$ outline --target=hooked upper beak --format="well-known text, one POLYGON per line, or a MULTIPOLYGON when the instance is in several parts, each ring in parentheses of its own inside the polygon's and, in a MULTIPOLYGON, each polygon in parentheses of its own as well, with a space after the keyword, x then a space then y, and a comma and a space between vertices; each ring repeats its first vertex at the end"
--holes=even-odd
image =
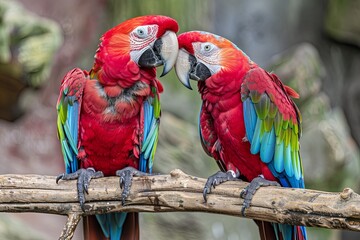
POLYGON ((178 51, 178 43, 176 33, 172 31, 166 31, 162 37, 156 40, 152 46, 150 46, 143 52, 138 61, 138 65, 142 67, 156 67, 164 65, 163 71, 161 77, 167 74, 171 69, 174 65, 177 57, 178 51))
POLYGON ((192 90, 192 88, 190 84, 190 79, 198 81, 203 81, 210 77, 211 73, 209 69, 206 65, 202 63, 197 61, 196 57, 193 56, 183 49, 179 49, 178 55, 175 66, 175 70, 178 77, 181 83, 186 87, 191 90, 192 90))

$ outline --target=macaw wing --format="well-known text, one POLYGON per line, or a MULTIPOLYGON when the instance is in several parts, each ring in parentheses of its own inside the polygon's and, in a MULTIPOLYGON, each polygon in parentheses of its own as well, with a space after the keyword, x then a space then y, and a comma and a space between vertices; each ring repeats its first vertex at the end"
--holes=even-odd
POLYGON ((144 102, 142 106, 141 115, 141 127, 143 131, 142 137, 140 139, 140 159, 139 170, 145 172, 152 172, 154 157, 156 151, 159 131, 160 117, 161 112, 160 107, 159 95, 156 87, 153 86, 151 89, 154 97, 148 97, 144 102))
POLYGON ((223 161, 220 156, 221 154, 222 149, 220 149, 220 145, 218 143, 218 138, 213 125, 213 120, 211 116, 207 111, 203 103, 200 110, 198 129, 202 146, 206 154, 215 159, 221 171, 226 171, 225 163, 223 161))
POLYGON ((260 159, 267 164, 273 175, 278 178, 282 186, 289 187, 304 188, 303 171, 299 150, 299 139, 301 132, 301 115, 295 104, 289 96, 298 97, 297 93, 289 87, 283 85, 275 74, 271 74, 260 68, 257 67, 251 70, 244 78, 241 90, 241 96, 243 103, 243 112, 247 138, 251 145, 251 154, 260 154, 260 159))
POLYGON ((210 156, 210 157, 214 157, 212 153, 211 154, 212 145, 213 145, 215 141, 211 141, 211 136, 213 133, 211 132, 213 132, 211 128, 209 128, 209 124, 208 117, 206 113, 205 109, 203 109, 203 104, 201 105, 198 124, 198 129, 202 146, 206 154, 210 156))
POLYGON ((57 113, 58 111, 57 124, 58 136, 61 143, 61 148, 63 155, 65 163, 66 173, 70 173, 76 171, 78 168, 78 162, 77 158, 78 150, 78 138, 79 118, 82 100, 82 96, 85 84, 85 82, 87 79, 83 71, 79 68, 75 68, 67 73, 62 81, 59 97, 57 103, 57 113))

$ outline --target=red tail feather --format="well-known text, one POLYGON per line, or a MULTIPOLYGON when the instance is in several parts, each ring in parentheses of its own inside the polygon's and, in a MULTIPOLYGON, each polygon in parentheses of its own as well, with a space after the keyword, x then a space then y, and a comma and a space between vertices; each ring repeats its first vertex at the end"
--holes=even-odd
MULTIPOLYGON (((140 239, 139 234, 139 214, 137 213, 128 213, 124 224, 123 227, 122 235, 120 240, 138 240, 140 239)), ((89 216, 83 218, 84 232, 84 240, 109 240, 104 235, 98 222, 95 216, 89 216)))
POLYGON ((140 239, 139 235, 139 214, 137 213, 129 213, 128 212, 127 217, 123 226, 123 230, 121 238, 121 240, 138 240, 140 239))
MULTIPOLYGON (((255 220, 255 223, 258 225, 259 231, 260 236, 261 240, 277 240, 274 230, 274 229, 271 223, 262 221, 255 220)), ((282 238, 283 237, 279 236, 280 239, 278 240, 282 240, 282 238)))
POLYGON ((99 225, 95 216, 87 216, 89 217, 84 217, 83 220, 84 240, 106 240, 109 239, 105 237, 101 229, 100 225, 99 225))

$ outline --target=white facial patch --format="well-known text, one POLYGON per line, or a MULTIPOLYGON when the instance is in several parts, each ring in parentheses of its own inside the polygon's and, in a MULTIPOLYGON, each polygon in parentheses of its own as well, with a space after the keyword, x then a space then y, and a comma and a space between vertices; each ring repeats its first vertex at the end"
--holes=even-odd
POLYGON ((210 70, 211 74, 215 74, 216 73, 221 69, 220 60, 220 52, 221 50, 215 44, 208 42, 194 42, 193 45, 194 50, 194 54, 198 61, 204 64, 210 70))
POLYGON ((134 29, 130 34, 130 49, 133 51, 138 51, 149 45, 153 44, 156 39, 156 37, 158 30, 158 25, 143 25, 145 26, 140 26, 134 29))

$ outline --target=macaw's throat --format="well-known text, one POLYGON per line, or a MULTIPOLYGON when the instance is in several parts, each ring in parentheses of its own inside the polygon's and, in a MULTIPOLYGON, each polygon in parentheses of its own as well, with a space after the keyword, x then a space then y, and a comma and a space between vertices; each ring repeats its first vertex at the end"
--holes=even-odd
POLYGON ((198 81, 203 81, 210 77, 211 76, 211 72, 210 71, 203 63, 198 62, 194 56, 193 55, 189 55, 190 68, 189 75, 190 79, 192 79, 198 81))
POLYGON ((153 67, 157 67, 164 64, 164 59, 162 58, 160 54, 163 43, 161 39, 159 37, 154 43, 153 48, 148 48, 141 56, 138 62, 138 64, 142 67, 146 67, 148 68, 153 67))

